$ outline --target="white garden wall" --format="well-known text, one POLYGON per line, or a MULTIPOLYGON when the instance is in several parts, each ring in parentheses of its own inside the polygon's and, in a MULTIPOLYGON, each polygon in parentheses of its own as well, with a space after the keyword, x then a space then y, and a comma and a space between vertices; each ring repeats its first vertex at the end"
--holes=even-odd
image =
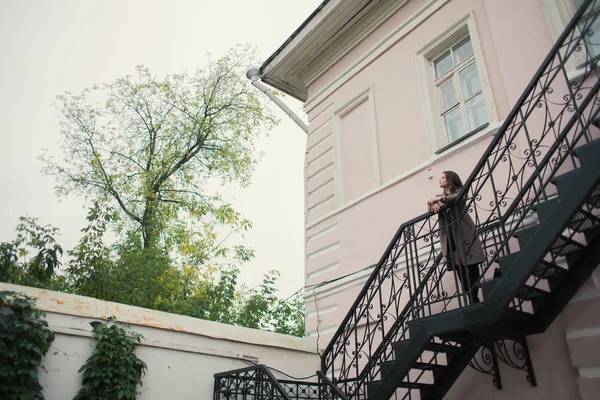
POLYGON ((135 353, 149 365, 144 379, 139 400, 190 399, 211 400, 213 395, 214 373, 251 366, 250 361, 270 366, 297 377, 313 375, 319 368, 320 361, 315 344, 311 338, 300 338, 239 327, 141 308, 103 301, 91 298, 15 285, 0 283, 0 289, 20 292, 37 299, 37 308, 44 311, 51 330, 56 333, 56 338, 44 360, 40 378, 46 400, 72 399, 81 386, 81 375, 77 372, 92 352, 94 344, 91 339, 91 327, 89 322, 114 316, 120 321, 131 324, 133 329, 145 337, 135 353))

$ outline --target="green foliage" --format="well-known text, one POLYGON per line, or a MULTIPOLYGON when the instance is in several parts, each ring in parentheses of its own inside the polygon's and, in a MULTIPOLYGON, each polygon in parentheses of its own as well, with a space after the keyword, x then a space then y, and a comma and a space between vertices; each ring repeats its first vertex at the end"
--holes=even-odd
POLYGON ((146 373, 147 365, 135 355, 135 343, 140 343, 143 336, 131 330, 129 326, 113 319, 103 323, 95 321, 91 323, 93 330, 92 338, 98 341, 93 353, 78 372, 83 372, 83 386, 73 400, 135 399, 137 395, 136 388, 142 385, 142 376, 146 373))
POLYGON ((92 87, 79 94, 66 93, 58 98, 64 159, 60 160, 47 154, 42 157, 44 172, 56 178, 58 195, 79 194, 91 200, 86 227, 78 244, 67 255, 66 268, 56 275, 62 250, 53 238, 59 233, 55 228, 38 226, 36 219, 22 218, 15 242, 0 244, 0 280, 63 291, 131 305, 162 310, 215 321, 299 335, 303 334, 303 306, 301 302, 282 302, 276 295, 277 273, 268 273, 258 288, 242 291, 238 287, 239 266, 255 257, 253 250, 241 245, 229 245, 228 237, 242 238, 252 225, 212 188, 231 183, 246 187, 261 155, 254 147, 255 140, 277 123, 260 94, 245 79, 246 68, 257 63, 250 48, 237 47, 193 73, 180 73, 157 78, 145 67, 137 67, 134 76, 126 76, 111 83, 92 87), (105 243, 106 233, 115 233, 116 241, 112 246, 105 243))
POLYGON ((168 246, 167 251, 179 250, 179 243, 193 247, 197 258, 203 261, 216 254, 229 252, 213 234, 219 225, 242 233, 251 225, 217 193, 207 193, 205 188, 208 183, 236 183, 246 186, 261 154, 254 148, 254 140, 262 133, 271 129, 276 121, 259 94, 244 78, 246 68, 255 62, 253 52, 248 48, 237 47, 192 74, 180 73, 159 79, 143 66, 137 67, 135 76, 126 76, 112 83, 92 87, 77 95, 67 93, 58 97, 64 158, 61 162, 47 155, 42 158, 46 172, 57 179, 59 194, 79 193, 115 208, 119 215, 118 225, 122 232, 136 232, 141 238, 143 248, 168 246))
POLYGON ((55 237, 58 233, 58 229, 49 225, 43 226, 39 225, 37 218, 25 217, 20 217, 16 230, 18 235, 14 241, 7 243, 0 243, 0 280, 12 283, 18 283, 26 285, 48 288, 61 264, 59 258, 63 253, 62 247, 56 242, 55 237))
POLYGON ((80 295, 93 297, 108 300, 111 296, 112 291, 111 275, 114 263, 114 256, 111 250, 104 242, 104 236, 110 223, 118 217, 111 210, 103 208, 97 201, 88 210, 87 220, 89 225, 82 229, 83 235, 74 249, 67 252, 70 259, 67 264, 66 273, 66 283, 65 291, 69 291, 80 295))
POLYGON ((43 399, 41 386, 38 380, 38 369, 42 359, 49 349, 54 339, 54 335, 48 328, 48 324, 44 319, 45 313, 35 309, 35 299, 29 297, 22 294, 3 290, 0 294, 0 383, 0 398, 8 400, 17 399, 43 399))
POLYGON ((300 296, 294 298, 292 302, 283 301, 276 296, 277 291, 276 286, 276 282, 279 276, 279 272, 272 270, 265 274, 262 282, 257 289, 251 290, 242 294, 238 301, 236 324, 242 326, 268 331, 304 337, 305 332, 304 325, 304 303, 300 296))
MULTIPOLYGON (((138 236, 134 234, 126 235, 125 239, 107 247, 103 240, 108 225, 116 215, 96 203, 88 212, 88 226, 82 230, 83 236, 73 250, 67 252, 69 259, 66 263, 66 269, 43 283, 30 279, 26 263, 18 263, 16 242, 0 244, 0 271, 8 271, 3 280, 18 284, 35 286, 92 297, 104 300, 153 309, 209 320, 299 336, 304 336, 304 304, 300 296, 288 302, 278 298, 276 285, 279 274, 275 271, 266 274, 258 287, 249 290, 243 287, 238 288, 239 268, 234 264, 205 265, 197 266, 191 250, 189 258, 174 261, 169 255, 159 249, 144 248, 138 236)), ((252 256, 250 250, 236 246, 237 261, 241 263, 252 256)), ((53 238, 47 240, 59 247, 53 238)), ((30 250, 35 254, 39 253, 39 248, 30 250)))

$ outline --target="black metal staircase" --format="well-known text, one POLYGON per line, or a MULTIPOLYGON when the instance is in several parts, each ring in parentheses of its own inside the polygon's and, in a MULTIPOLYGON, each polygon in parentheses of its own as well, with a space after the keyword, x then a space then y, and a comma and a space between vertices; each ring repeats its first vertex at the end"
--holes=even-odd
MULTIPOLYGON (((524 348, 523 364, 531 384, 536 384, 526 344, 525 336, 544 332, 600 263, 600 82, 595 55, 600 44, 591 43, 592 30, 600 13, 600 0, 587 0, 576 13, 492 141, 455 201, 440 211, 458 221, 467 212, 475 221, 488 261, 480 266, 479 283, 467 292, 460 289, 459 276, 462 270, 453 260, 442 257, 440 250, 440 231, 448 230, 463 243, 459 224, 453 222, 441 227, 436 214, 428 213, 401 226, 323 354, 321 372, 312 397, 290 396, 290 390, 264 398, 381 400, 396 399, 442 399, 453 384, 482 348, 491 351, 490 363, 497 363, 496 345, 510 339, 524 348), (481 290, 482 303, 471 304, 472 292, 481 290)), ((216 375, 214 399, 245 399, 239 393, 253 383, 251 379, 236 381, 241 389, 227 392, 227 386, 218 382, 234 382, 240 370, 216 375)), ((468 244, 457 249, 468 260, 471 248, 468 244)), ((495 370, 494 383, 501 388, 500 377, 495 370)))

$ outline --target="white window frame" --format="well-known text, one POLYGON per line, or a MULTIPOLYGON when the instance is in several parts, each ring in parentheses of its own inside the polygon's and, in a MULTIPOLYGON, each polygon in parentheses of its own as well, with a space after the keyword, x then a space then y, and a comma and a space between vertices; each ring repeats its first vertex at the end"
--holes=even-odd
MULTIPOLYGON (((435 62, 449 51, 453 63, 455 62, 454 57, 454 52, 453 48, 469 37, 470 41, 470 35, 467 35, 450 44, 441 54, 431 60, 431 68, 433 68, 433 75, 435 80, 434 85, 436 89, 436 97, 438 108, 438 116, 444 121, 444 116, 458 108, 459 108, 465 131, 463 136, 474 130, 480 128, 480 126, 474 127, 469 127, 468 114, 466 108, 466 103, 477 96, 483 93, 483 88, 465 99, 463 95, 460 77, 461 72, 470 66, 477 63, 475 59, 474 53, 462 61, 458 64, 453 66, 448 72, 438 78, 435 69, 435 62), (441 86, 447 83, 451 78, 453 81, 453 85, 457 103, 448 109, 443 110, 443 102, 441 86)), ((447 138, 449 136, 444 122, 441 123, 447 138)), ((489 117, 487 123, 489 122, 489 117)))
MULTIPOLYGON (((493 99, 483 55, 473 12, 469 12, 416 52, 416 66, 420 90, 420 94, 423 111, 425 129, 430 156, 453 144, 448 141, 444 127, 438 90, 435 84, 436 79, 433 65, 433 61, 454 45, 467 36, 471 39, 474 60, 476 64, 484 98, 488 117, 488 127, 498 122, 498 116, 493 99)), ((471 132, 467 132, 462 138, 455 141, 454 143, 461 141, 465 138, 471 136, 471 132)), ((474 131, 479 133, 479 128, 474 131)))
MULTIPOLYGON (((550 32, 553 42, 557 41, 576 11, 573 7, 568 5, 567 2, 572 0, 540 0, 542 7, 550 32)), ((585 56, 581 53, 575 52, 566 63, 566 68, 568 72, 568 76, 572 79, 574 79, 581 74, 583 69, 578 72, 578 67, 585 63, 585 56)))

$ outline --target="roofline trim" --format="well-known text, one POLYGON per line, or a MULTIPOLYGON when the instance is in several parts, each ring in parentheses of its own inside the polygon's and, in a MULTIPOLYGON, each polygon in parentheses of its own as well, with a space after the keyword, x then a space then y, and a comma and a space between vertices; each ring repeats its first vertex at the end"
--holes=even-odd
POLYGON ((265 68, 286 48, 295 37, 299 35, 302 30, 318 15, 324 7, 330 0, 323 0, 322 2, 311 14, 291 35, 281 46, 264 61, 260 67, 260 71, 262 75, 265 68))

